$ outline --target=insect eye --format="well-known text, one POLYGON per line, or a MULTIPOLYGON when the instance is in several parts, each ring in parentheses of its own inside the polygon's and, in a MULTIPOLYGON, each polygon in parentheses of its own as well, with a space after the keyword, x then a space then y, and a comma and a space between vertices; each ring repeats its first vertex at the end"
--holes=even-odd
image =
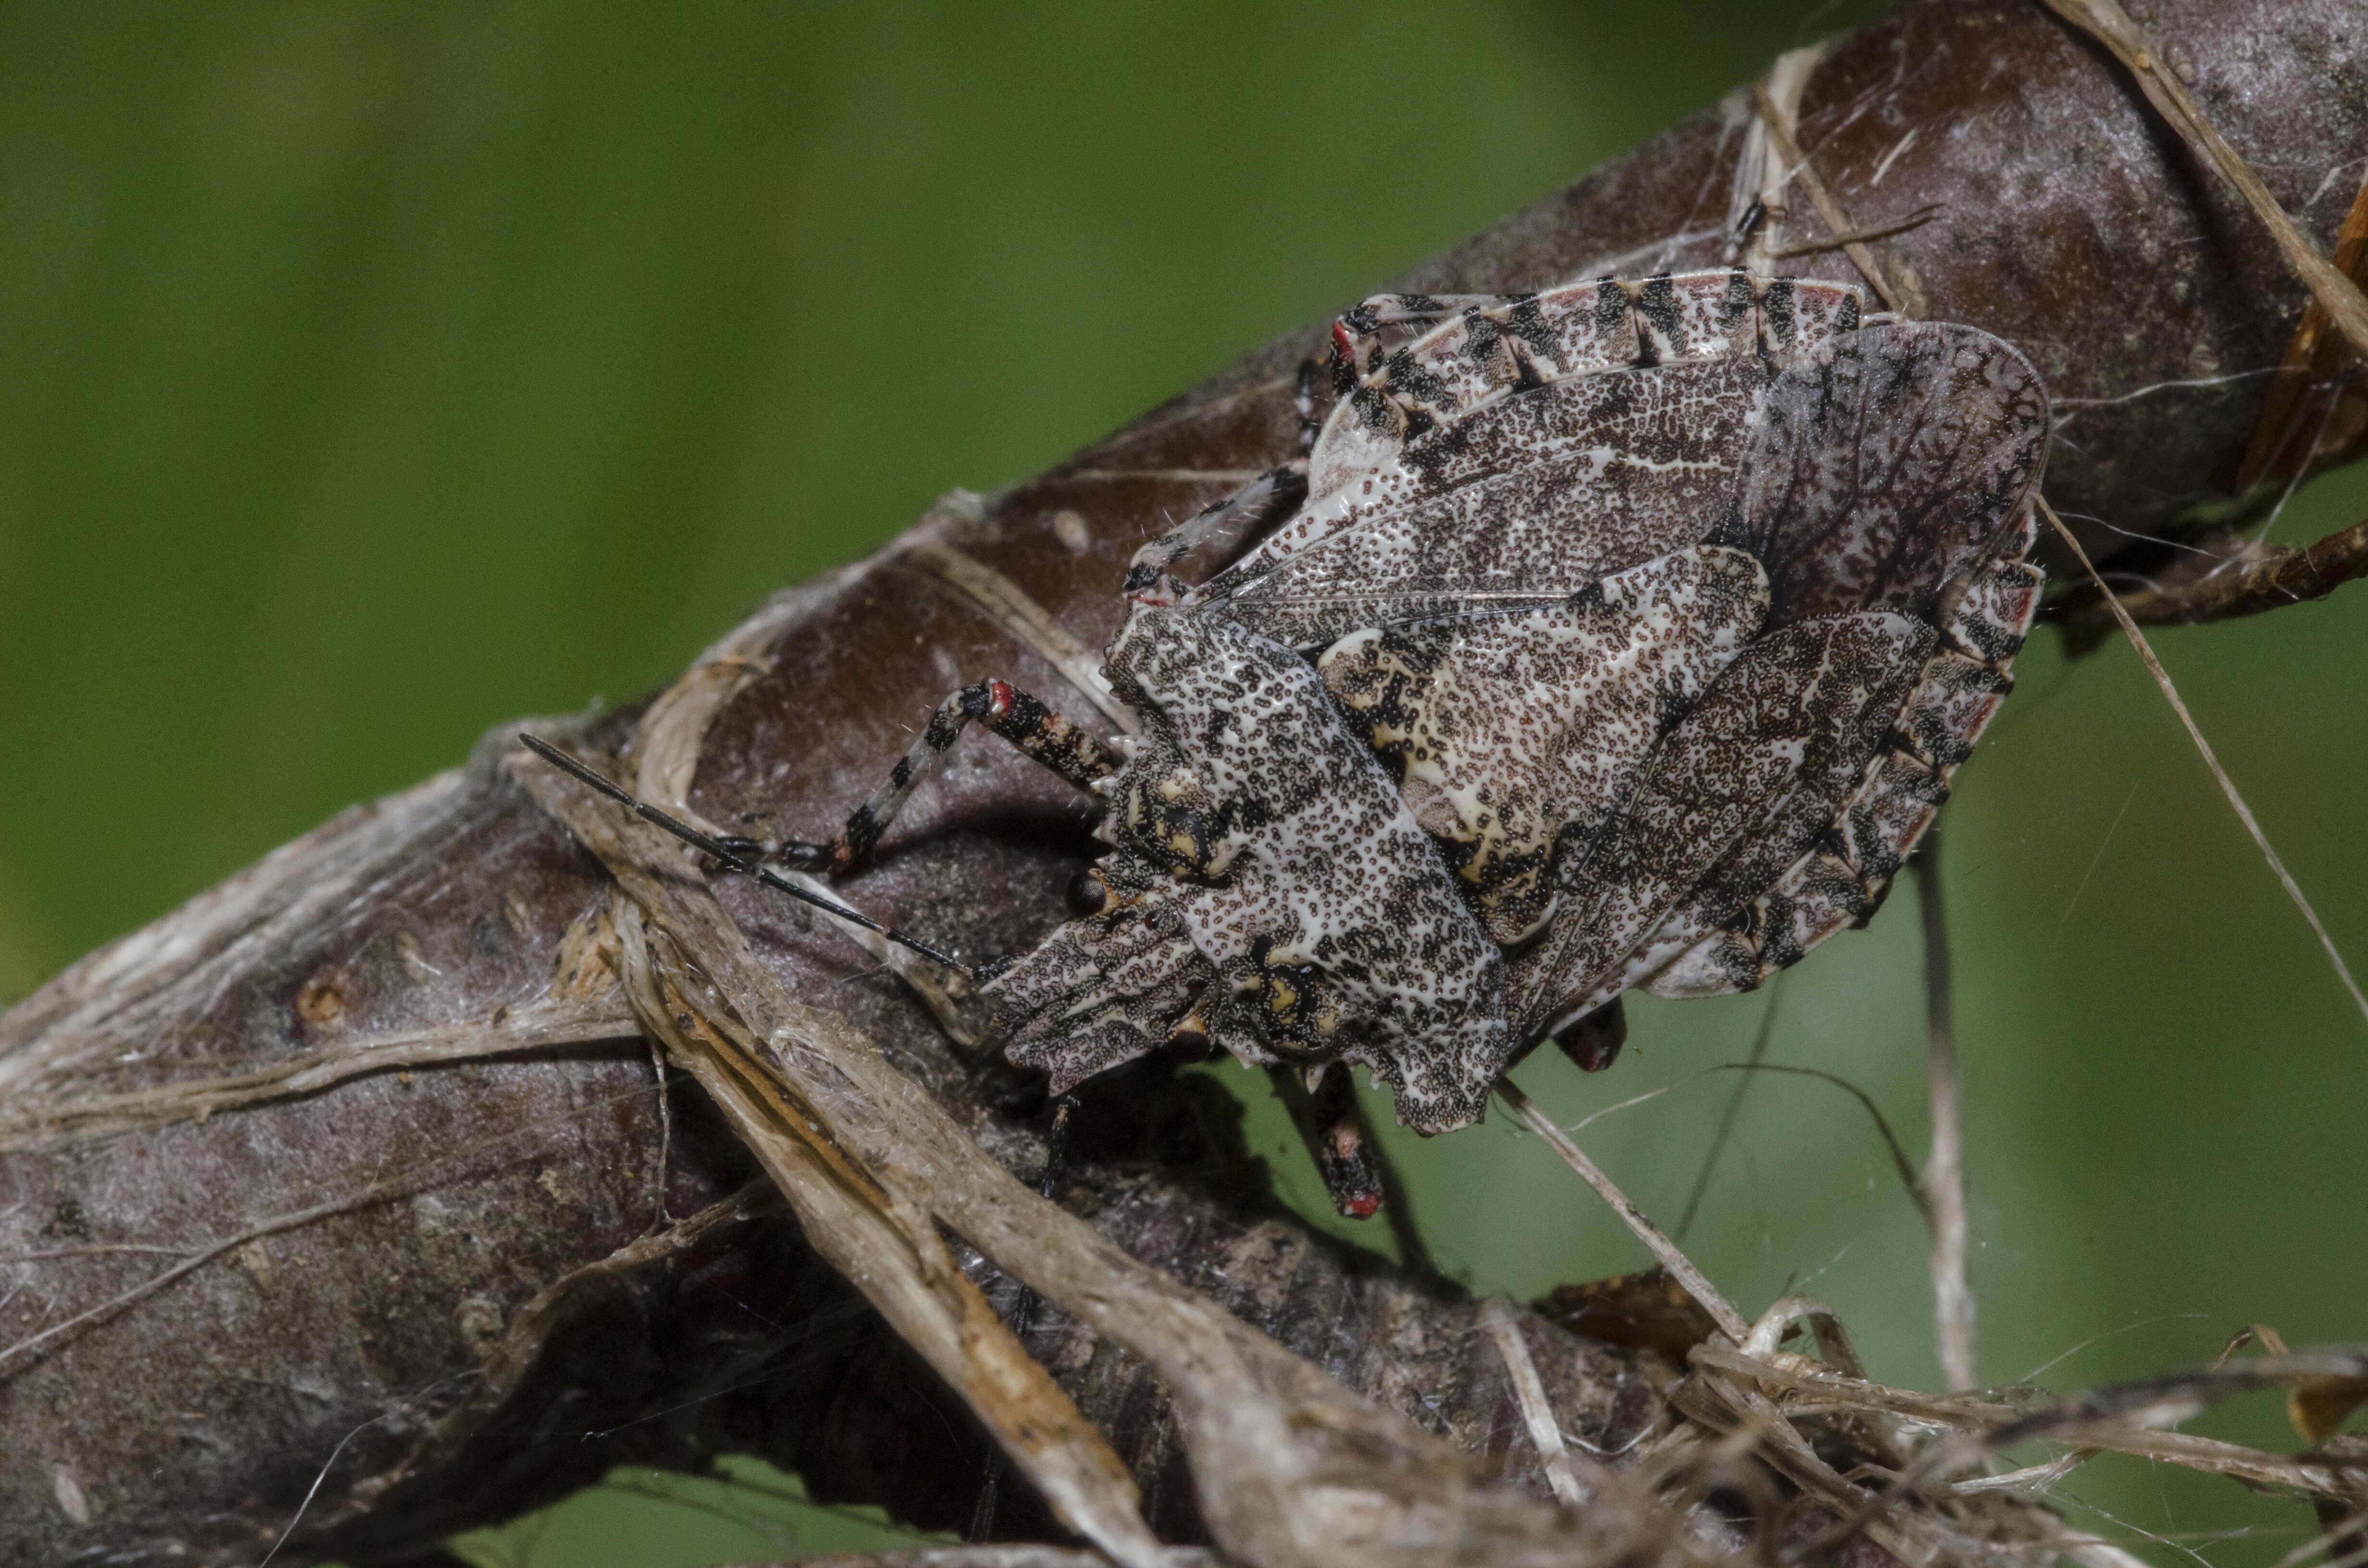
POLYGON ((1114 903, 1109 885, 1097 869, 1089 868, 1072 881, 1068 890, 1069 901, 1075 912, 1087 915, 1107 913, 1114 903))

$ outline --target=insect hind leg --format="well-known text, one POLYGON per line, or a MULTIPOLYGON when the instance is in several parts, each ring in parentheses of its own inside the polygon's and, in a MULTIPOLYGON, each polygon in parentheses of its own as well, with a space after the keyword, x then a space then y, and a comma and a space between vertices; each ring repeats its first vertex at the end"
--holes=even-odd
POLYGON ((838 869, 851 865, 873 848, 927 773, 936 767, 970 722, 978 722, 1025 755, 1083 789, 1117 771, 1121 760, 1110 746, 1030 694, 997 678, 959 688, 939 703, 921 734, 827 843, 734 841, 806 869, 838 869))
POLYGON ((1384 1207, 1384 1187, 1372 1145, 1372 1135, 1356 1098, 1351 1069, 1346 1062, 1332 1062, 1312 1071, 1295 1064, 1269 1067, 1269 1077, 1322 1177, 1336 1211, 1345 1218, 1368 1219, 1384 1207))

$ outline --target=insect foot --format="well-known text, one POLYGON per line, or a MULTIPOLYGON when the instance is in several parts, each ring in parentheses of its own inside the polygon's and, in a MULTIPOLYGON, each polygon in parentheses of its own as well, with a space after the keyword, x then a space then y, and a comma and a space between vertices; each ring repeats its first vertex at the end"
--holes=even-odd
POLYGON ((1137 614, 1110 651, 1112 687, 1146 720, 1134 756, 1111 782, 1105 909, 1066 926, 987 987, 1014 1061, 1047 1070, 1056 1091, 1179 1034, 1205 1036, 1246 1062, 1272 1065, 1349 1060, 1395 1085, 1401 1121, 1429 1133, 1474 1121, 1514 1043, 1504 1012, 1502 956, 1456 891, 1452 875, 1372 751, 1350 734, 1313 667, 1293 652, 1234 622, 1153 608, 1137 614))

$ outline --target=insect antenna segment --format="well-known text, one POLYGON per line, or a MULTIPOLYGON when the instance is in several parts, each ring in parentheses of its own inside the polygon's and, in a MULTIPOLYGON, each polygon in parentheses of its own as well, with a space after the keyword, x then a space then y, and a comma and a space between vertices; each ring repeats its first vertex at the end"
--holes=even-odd
POLYGON ((972 979, 979 978, 979 971, 950 955, 878 922, 844 904, 814 893, 770 870, 754 855, 703 832, 643 801, 589 766, 532 734, 521 733, 518 739, 530 751, 586 785, 632 810, 638 816, 695 847, 724 866, 763 884, 857 925, 972 979))

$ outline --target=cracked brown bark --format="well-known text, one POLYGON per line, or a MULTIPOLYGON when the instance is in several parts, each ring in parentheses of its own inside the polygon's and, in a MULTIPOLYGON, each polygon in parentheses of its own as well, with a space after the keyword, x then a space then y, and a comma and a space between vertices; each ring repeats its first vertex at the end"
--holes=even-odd
MULTIPOLYGON (((100 1137, 39 1123, 44 1107, 247 1070, 391 1033, 487 1020, 544 994, 568 931, 609 896, 599 867, 483 759, 401 796, 343 815, 150 928, 86 959, 0 1021, 0 1347, 56 1328, 224 1239, 255 1234, 120 1311, 0 1361, 0 1562, 255 1558, 322 1481, 290 1551, 389 1559, 553 1496, 621 1461, 693 1468, 719 1450, 753 1449, 803 1472, 816 1496, 878 1502, 930 1528, 967 1519, 982 1451, 959 1406, 774 1210, 723 1213, 701 1235, 635 1267, 582 1273, 658 1222, 659 1106, 648 1050, 627 1027, 586 1024, 523 1053, 366 1074, 306 1094, 100 1137), (544 1306, 540 1350, 495 1379, 522 1308, 574 1276, 544 1306)), ((1869 246, 1915 312, 1970 323, 2016 341, 2048 380, 2062 419, 2047 493, 2100 557, 2226 493, 2305 299, 2247 211, 2182 149, 2106 58, 2035 6, 1924 5, 1838 40, 1808 80, 1797 135, 1829 192, 1861 230, 1937 203, 1938 218, 1869 246)), ((1503 1368, 1459 1290, 1307 1233, 1277 1205, 1213 1082, 1149 1063, 1097 1084, 1064 1199, 1135 1256, 1170 1269, 1301 1353, 1543 1490, 1503 1368)), ((962 681, 999 674, 1091 717, 1054 670, 892 550, 780 600, 769 667, 711 730, 692 801, 708 817, 821 836, 877 778, 928 706, 962 681)), ((1089 645, 1115 628, 1122 562, 1162 521, 1225 490, 1203 473, 1262 470, 1290 449, 1292 371, 1321 341, 1313 323, 1037 480, 918 527, 1008 576, 1089 645)), ((1064 886, 1090 852, 1086 801, 1002 749, 971 741, 844 890, 863 907, 980 953, 1020 950, 1063 916, 1064 886)), ((2323 248, 2355 192, 2328 172, 2368 153, 2368 66, 2350 6, 2162 3, 2139 18, 2193 62, 2195 96, 2323 248)), ((1440 291, 1529 289, 1577 275, 1721 265, 1748 109, 1731 98, 1399 279, 1440 291)), ((849 1016, 1007 1165, 1033 1171, 1040 1095, 1024 1077, 952 1049, 910 994, 840 935, 734 882, 724 901, 794 993, 849 1016)), ((1137 1471, 1155 1528, 1193 1540, 1194 1509, 1157 1389, 1133 1360, 1047 1315, 1030 1343, 1137 1471)), ((1524 1331, 1567 1427, 1608 1449, 1665 1415, 1656 1362, 1530 1320, 1524 1331)), ((678 1220, 738 1192, 754 1168, 690 1091, 677 1088, 663 1210, 678 1220)), ((1787 248, 1823 233, 1801 200, 1776 240, 1787 248)), ((1804 276, 1850 277, 1832 252, 1790 262, 1804 276)), ((1049 1528, 1022 1500, 1003 1515, 1015 1536, 1049 1528)))

